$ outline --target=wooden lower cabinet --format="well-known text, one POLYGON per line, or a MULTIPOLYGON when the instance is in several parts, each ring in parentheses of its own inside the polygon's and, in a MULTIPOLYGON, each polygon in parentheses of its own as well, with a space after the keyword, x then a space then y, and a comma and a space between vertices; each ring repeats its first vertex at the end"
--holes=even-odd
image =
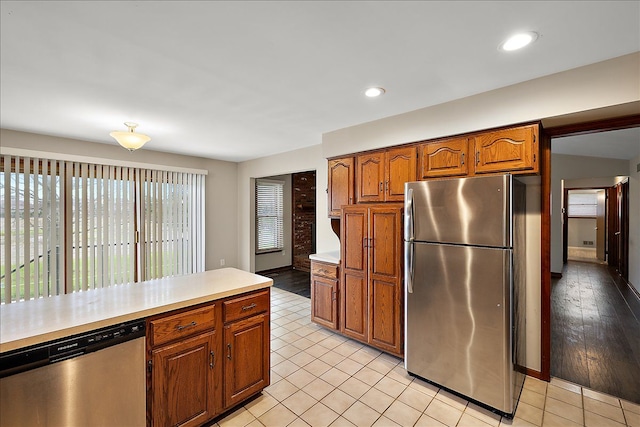
POLYGON ((403 320, 402 263, 402 217, 403 207, 399 204, 377 204, 375 205, 359 205, 344 207, 342 211, 341 249, 340 312, 340 331, 345 335, 361 341, 385 351, 399 356, 403 355, 402 324, 403 320))
POLYGON ((336 330, 339 328, 338 321, 338 266, 331 263, 311 260, 311 321, 325 327, 336 330))
POLYGON ((338 306, 337 302, 338 286, 337 280, 320 277, 311 277, 311 320, 316 323, 331 329, 338 330, 338 306))
POLYGON ((225 326, 224 349, 226 353, 224 357, 224 370, 225 374, 224 381, 224 407, 229 408, 250 397, 269 385, 270 375, 270 343, 269 313, 259 315, 231 323, 225 326))
POLYGON ((153 424, 161 426, 198 426, 215 416, 220 408, 216 408, 216 402, 214 390, 217 380, 214 367, 215 347, 216 340, 215 331, 207 333, 179 342, 161 347, 152 351, 153 381, 152 414, 153 424))
POLYGON ((200 426, 268 386, 270 379, 270 289, 257 291, 151 317, 147 321, 147 426, 200 426))

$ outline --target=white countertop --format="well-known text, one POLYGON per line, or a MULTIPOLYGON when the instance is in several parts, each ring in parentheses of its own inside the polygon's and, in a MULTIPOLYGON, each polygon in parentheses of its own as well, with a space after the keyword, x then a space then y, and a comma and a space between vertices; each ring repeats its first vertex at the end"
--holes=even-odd
POLYGON ((153 280, 138 283, 128 284, 58 296, 8 304, 0 305, 0 353, 76 334, 189 306, 268 287, 273 284, 272 279, 233 268, 226 268, 194 274, 153 280))
POLYGON ((314 254, 309 255, 309 259, 313 260, 331 263, 335 264, 339 264, 340 262, 340 251, 333 251, 331 252, 330 252, 314 254))

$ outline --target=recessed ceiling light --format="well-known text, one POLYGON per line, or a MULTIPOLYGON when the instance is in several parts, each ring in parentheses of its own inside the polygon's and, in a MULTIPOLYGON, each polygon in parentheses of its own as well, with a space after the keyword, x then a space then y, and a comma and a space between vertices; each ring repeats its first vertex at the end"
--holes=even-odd
POLYGON ((522 32, 524 33, 519 33, 512 36, 500 45, 498 49, 505 51, 512 51, 520 49, 524 47, 537 40, 538 36, 537 32, 522 32))
POLYGON ((370 87, 372 88, 368 88, 365 92, 366 97, 377 97, 385 93, 385 89, 380 87, 370 87))

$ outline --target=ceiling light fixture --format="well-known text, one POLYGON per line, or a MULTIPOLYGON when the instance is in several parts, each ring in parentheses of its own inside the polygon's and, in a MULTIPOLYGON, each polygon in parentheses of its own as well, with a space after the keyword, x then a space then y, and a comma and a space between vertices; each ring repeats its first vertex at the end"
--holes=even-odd
POLYGON ((525 32, 523 33, 519 33, 512 36, 502 43, 499 47, 500 50, 507 51, 512 51, 520 49, 532 43, 537 40, 538 36, 537 32, 525 32))
POLYGON ((139 125, 131 122, 124 122, 125 126, 129 129, 126 131, 114 131, 109 134, 121 145, 121 146, 130 151, 136 150, 140 148, 147 142, 151 139, 149 136, 135 132, 135 128, 139 125))
POLYGON ((365 92, 366 97, 377 97, 385 93, 385 89, 380 87, 370 87, 372 88, 368 88, 365 92))

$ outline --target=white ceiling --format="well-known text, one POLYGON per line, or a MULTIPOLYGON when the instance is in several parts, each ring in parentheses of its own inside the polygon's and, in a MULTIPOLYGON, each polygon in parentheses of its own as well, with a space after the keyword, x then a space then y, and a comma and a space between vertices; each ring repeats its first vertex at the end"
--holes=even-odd
POLYGON ((226 160, 241 161, 321 143, 322 133, 444 102, 634 52, 640 51, 640 1, 385 1, 225 2, 119 1, 18 2, 4 1, 0 3, 0 127, 112 144, 109 131, 125 129, 123 121, 139 122, 139 131, 153 137, 144 149, 182 153, 226 160), (539 41, 524 50, 507 55, 496 48, 509 35, 522 29, 540 32, 539 41), (372 85, 386 87, 387 93, 376 100, 363 97, 364 88, 372 85))

